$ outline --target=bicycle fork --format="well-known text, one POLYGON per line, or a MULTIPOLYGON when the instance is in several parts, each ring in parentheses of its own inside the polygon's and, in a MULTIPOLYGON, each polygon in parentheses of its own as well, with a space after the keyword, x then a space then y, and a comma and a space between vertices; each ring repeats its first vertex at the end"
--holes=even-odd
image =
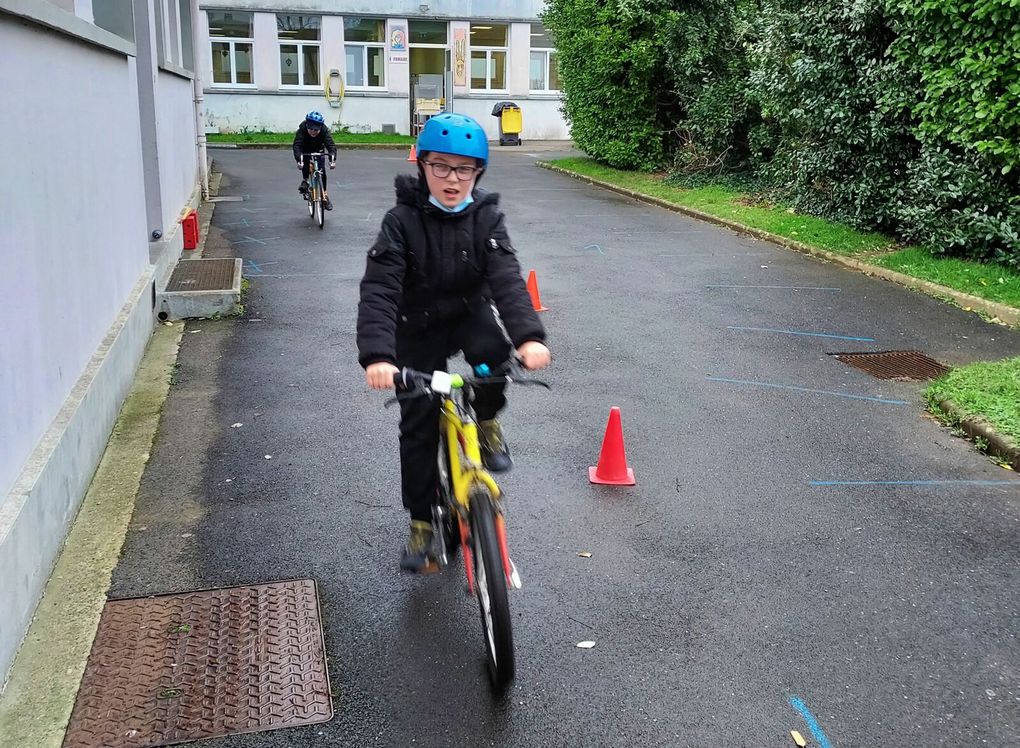
MULTIPOLYGON (((496 514, 495 526, 506 584, 513 589, 521 589, 522 583, 519 573, 509 554, 505 523, 501 513, 496 514)), ((469 594, 473 595, 475 591, 475 580, 473 560, 468 525, 458 516, 457 521, 458 534, 464 561, 469 594)), ((440 506, 434 506, 433 511, 434 522, 436 529, 434 536, 437 540, 437 561, 443 569, 449 563, 444 529, 447 510, 440 506)))

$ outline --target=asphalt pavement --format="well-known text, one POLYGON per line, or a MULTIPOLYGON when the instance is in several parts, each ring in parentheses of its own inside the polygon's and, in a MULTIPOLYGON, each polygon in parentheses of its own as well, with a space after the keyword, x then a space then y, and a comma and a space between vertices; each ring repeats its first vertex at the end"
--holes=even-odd
POLYGON ((519 674, 505 700, 489 695, 476 602, 467 596, 460 564, 430 579, 401 576, 396 565, 407 527, 398 494, 396 413, 365 387, 356 359, 355 326, 359 276, 383 214, 393 203, 392 176, 413 169, 401 151, 344 151, 329 186, 335 206, 322 232, 312 224, 296 191, 299 176, 287 151, 216 151, 225 194, 245 197, 216 206, 210 249, 242 256, 251 285, 242 318, 188 322, 177 372, 111 593, 120 597, 310 577, 318 582, 337 717, 322 726, 220 739, 211 746, 705 746, 784 746, 795 728, 815 746, 1020 745, 1020 480, 924 415, 920 383, 877 380, 832 358, 834 352, 916 348, 950 365, 1020 355, 1020 335, 923 295, 538 169, 526 146, 497 150, 482 185, 499 192, 523 267, 537 269, 554 364, 545 377, 555 388, 514 390, 504 424, 517 464, 507 480, 510 544, 525 586, 511 595, 519 674), (587 481, 611 406, 620 405, 635 488, 593 487, 587 481))

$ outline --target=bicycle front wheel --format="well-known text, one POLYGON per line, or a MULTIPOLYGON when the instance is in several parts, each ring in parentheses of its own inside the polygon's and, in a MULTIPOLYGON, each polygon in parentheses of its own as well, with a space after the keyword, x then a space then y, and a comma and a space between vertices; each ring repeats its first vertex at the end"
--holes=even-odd
POLYGON ((313 217, 320 230, 324 227, 324 216, 323 199, 321 193, 314 202, 314 215, 313 217))
POLYGON ((487 652, 490 678, 495 689, 502 692, 512 680, 515 673, 515 659, 506 578, 496 528, 496 512, 493 499, 488 489, 478 485, 471 493, 471 531, 476 593, 478 598, 487 652))

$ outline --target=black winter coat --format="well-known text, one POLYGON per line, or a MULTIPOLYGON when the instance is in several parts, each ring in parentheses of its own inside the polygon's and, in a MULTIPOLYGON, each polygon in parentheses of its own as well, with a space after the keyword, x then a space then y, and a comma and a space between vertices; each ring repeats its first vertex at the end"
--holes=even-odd
POLYGON ((505 226, 503 213, 498 209, 498 195, 478 189, 473 192, 474 202, 460 213, 447 213, 429 203, 427 190, 417 177, 402 175, 395 179, 397 203, 384 217, 379 235, 369 254, 362 283, 357 326, 358 359, 362 366, 384 361, 396 363, 395 342, 397 334, 412 335, 451 323, 482 303, 494 302, 513 345, 545 340, 545 331, 533 307, 505 226))
POLYGON ((319 135, 315 137, 310 136, 307 130, 307 122, 303 121, 297 129, 292 146, 293 154, 296 161, 300 161, 302 154, 327 151, 331 160, 335 160, 337 155, 337 149, 328 129, 323 125, 320 130, 319 135))

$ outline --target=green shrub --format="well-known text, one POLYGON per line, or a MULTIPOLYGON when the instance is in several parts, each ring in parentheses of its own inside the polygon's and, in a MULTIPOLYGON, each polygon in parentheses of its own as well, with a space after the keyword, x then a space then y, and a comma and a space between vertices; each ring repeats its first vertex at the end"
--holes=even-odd
POLYGON ((677 110, 665 64, 665 46, 661 32, 670 22, 670 3, 665 0, 552 0, 542 19, 554 36, 559 58, 560 85, 564 95, 563 110, 571 126, 571 134, 578 146, 597 159, 615 167, 648 170, 661 166, 672 149, 673 130, 677 110))

